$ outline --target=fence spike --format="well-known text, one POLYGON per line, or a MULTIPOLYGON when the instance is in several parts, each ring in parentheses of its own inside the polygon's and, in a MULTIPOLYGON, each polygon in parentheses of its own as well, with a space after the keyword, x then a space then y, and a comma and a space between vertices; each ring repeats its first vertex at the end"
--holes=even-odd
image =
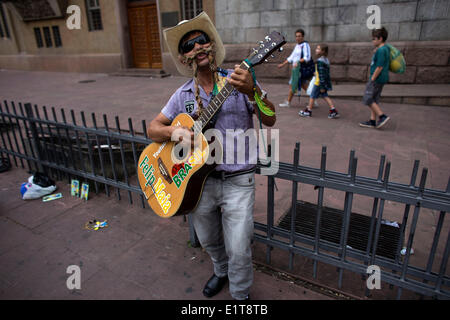
POLYGON ((383 182, 383 187, 386 192, 388 187, 388 182, 390 173, 391 163, 389 160, 386 165, 385 174, 383 182))
POLYGON ((107 119, 107 115, 105 114, 103 114, 103 119, 105 127, 105 130, 108 131, 109 131, 108 123, 107 119))
POLYGON ((65 124, 67 123, 65 114, 65 110, 63 108, 59 109, 61 110, 61 113, 63 121, 65 124))
POLYGON ((383 174, 383 172, 385 164, 386 157, 385 155, 381 155, 380 160, 378 173, 377 180, 380 181, 381 181, 383 174))
POLYGON ((296 142, 294 150, 294 172, 297 172, 297 168, 299 164, 300 148, 300 142, 296 142))
POLYGON ((77 126, 75 125, 77 125, 75 117, 75 114, 73 109, 71 109, 70 112, 72 120, 73 125, 77 126))
POLYGON ((142 124, 144 136, 147 140, 148 139, 147 130, 146 121, 144 120, 146 119, 142 120, 142 124))
POLYGON ((349 160, 348 173, 346 174, 350 175, 351 173, 353 162, 353 160, 355 156, 355 151, 353 148, 350 152, 349 160))
POLYGON ((419 196, 421 197, 424 191, 427 177, 428 169, 423 167, 422 174, 419 186, 419 196))
POLYGON ((35 113, 37 119, 40 119, 40 115, 39 112, 38 107, 35 103, 34 105, 35 113))
POLYGON ((322 148, 321 157, 320 174, 321 178, 323 178, 325 177, 326 165, 327 151, 327 147, 323 145, 322 148))
POLYGON ((56 111, 54 107, 51 107, 52 115, 53 115, 53 119, 56 123, 58 121, 57 118, 56 111))
POLYGON ((93 123, 94 128, 97 129, 98 129, 97 125, 96 116, 94 112, 92 112, 91 115, 93 123))
POLYGON ((119 134, 121 133, 120 124, 119 117, 117 116, 115 116, 116 129, 117 129, 119 134))
POLYGON ((133 127, 132 120, 131 118, 128 118, 128 123, 129 129, 131 136, 134 136, 134 131, 133 127))
MULTIPOLYGON (((11 118, 9 114, 9 109, 7 103, 5 99, 5 104, 6 114, 3 113, 3 110, 0 110, 2 114, 1 113, 1 118, 4 123, 7 124, 5 123, 11 124, 11 118), (8 118, 8 121, 6 121, 6 118, 8 118)), ((9 130, 5 130, 5 134, 8 142, 9 142, 9 146, 11 150, 14 150, 12 143, 11 138, 9 134, 9 130)), ((18 164, 17 159, 15 155, 12 155, 12 157, 17 168, 18 164)), ((2 137, 2 141, 3 141, 5 147, 7 147, 6 141, 4 140, 2 131, 0 131, 2 137)), ((15 130, 12 130, 13 134, 14 139, 15 138, 14 131, 15 130)), ((8 156, 8 160, 10 160, 9 157, 9 153, 8 156)))
POLYGON ((80 112, 81 116, 82 124, 84 127, 88 127, 86 125, 86 121, 84 111, 82 111, 80 112))
POLYGON ((449 177, 448 182, 446 190, 446 193, 450 193, 450 175, 449 177))
POLYGON ((351 179, 352 184, 355 183, 356 177, 357 168, 358 158, 356 157, 354 157, 352 166, 351 179))
POLYGON ((411 177, 410 184, 411 187, 415 185, 417 175, 419 167, 420 161, 415 159, 414 164, 411 177))

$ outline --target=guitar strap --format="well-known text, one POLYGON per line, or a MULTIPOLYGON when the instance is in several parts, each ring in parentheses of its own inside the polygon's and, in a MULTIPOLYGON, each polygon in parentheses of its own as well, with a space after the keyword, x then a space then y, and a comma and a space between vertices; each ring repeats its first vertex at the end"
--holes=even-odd
MULTIPOLYGON (((215 97, 225 85, 226 83, 226 77, 227 73, 226 70, 225 70, 218 68, 219 75, 218 78, 219 79, 218 83, 215 83, 214 86, 212 93, 211 102, 215 97)), ((215 124, 217 120, 219 114, 222 110, 222 108, 220 108, 213 116, 211 120, 210 121, 210 127, 215 127, 215 124)))

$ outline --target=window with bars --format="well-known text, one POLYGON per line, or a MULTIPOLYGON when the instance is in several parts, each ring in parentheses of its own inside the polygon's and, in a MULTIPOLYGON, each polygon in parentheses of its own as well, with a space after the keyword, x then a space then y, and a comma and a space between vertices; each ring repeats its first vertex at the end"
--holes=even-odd
POLYGON ((60 38, 59 26, 52 26, 53 36, 54 41, 55 45, 55 47, 61 47, 62 45, 61 36, 60 38))
POLYGON ((40 28, 36 28, 38 27, 34 28, 35 37, 37 46, 38 48, 42 48, 43 46, 43 41, 40 28))
POLYGON ((46 46, 47 47, 53 47, 52 40, 50 32, 50 28, 48 27, 43 27, 44 38, 46 46))
POLYGON ((180 0, 181 4, 182 18, 184 20, 188 20, 193 18, 197 15, 203 11, 202 4, 202 0, 180 0))
POLYGON ((44 37, 43 37, 41 32, 41 28, 37 27, 34 28, 34 33, 37 47, 40 48, 44 47, 44 40, 45 42, 46 47, 53 47, 53 43, 54 42, 55 47, 62 47, 62 43, 59 28, 59 26, 53 26, 51 27, 52 33, 50 31, 50 27, 47 26, 42 28, 43 34, 44 32, 44 37), (52 41, 52 35, 53 33, 53 42, 52 41))
POLYGON ((0 35, 2 38, 5 37, 10 38, 10 34, 9 29, 7 23, 6 16, 3 7, 2 3, 0 1, 0 14, 1 18, 0 27, 0 35))
POLYGON ((86 1, 86 5, 87 15, 88 21, 89 31, 99 30, 103 30, 101 15, 99 0, 84 0, 86 1))

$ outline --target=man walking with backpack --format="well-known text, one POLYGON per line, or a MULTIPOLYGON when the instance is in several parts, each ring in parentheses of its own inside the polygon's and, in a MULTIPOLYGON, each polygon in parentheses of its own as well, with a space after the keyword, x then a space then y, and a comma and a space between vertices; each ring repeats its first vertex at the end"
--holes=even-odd
POLYGON ((381 128, 391 119, 385 114, 384 114, 379 105, 379 101, 384 84, 388 82, 389 78, 390 54, 390 49, 385 43, 389 34, 383 26, 381 29, 376 29, 372 31, 372 42, 377 50, 374 53, 370 67, 370 77, 365 90, 362 102, 370 108, 370 118, 368 121, 362 122, 359 125, 366 128, 381 128))

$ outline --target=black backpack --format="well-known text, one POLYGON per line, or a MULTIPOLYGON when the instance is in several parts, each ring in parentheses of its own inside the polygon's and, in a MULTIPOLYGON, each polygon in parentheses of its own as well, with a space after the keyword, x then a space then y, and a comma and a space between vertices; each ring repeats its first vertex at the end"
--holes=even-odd
MULTIPOLYGON (((300 67, 301 77, 304 78, 308 79, 313 77, 315 70, 315 64, 313 59, 311 55, 311 59, 307 62, 303 63, 300 64, 300 67)), ((300 59, 304 58, 303 57, 303 51, 302 49, 300 59)), ((303 42, 307 43, 308 45, 310 44, 306 41, 303 42)))
POLYGON ((33 183, 40 186, 44 188, 55 185, 55 181, 54 181, 44 173, 36 172, 33 176, 33 183))

